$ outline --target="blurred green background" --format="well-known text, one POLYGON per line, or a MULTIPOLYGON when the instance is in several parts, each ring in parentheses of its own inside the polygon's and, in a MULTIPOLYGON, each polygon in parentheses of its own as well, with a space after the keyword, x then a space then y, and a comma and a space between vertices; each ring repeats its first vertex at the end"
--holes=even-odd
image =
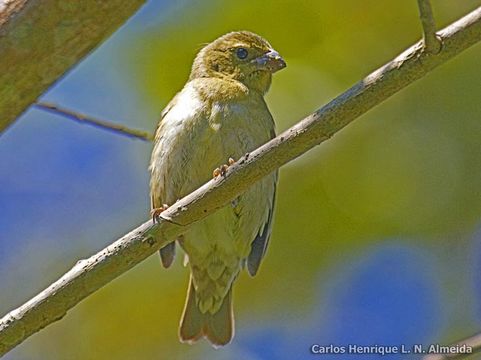
MULTIPOLYGON (((8 354, 4 359, 309 359, 311 344, 395 345, 454 341, 481 329, 481 48, 479 44, 388 100, 315 149, 282 168, 272 240, 259 274, 253 280, 243 273, 235 288, 236 336, 232 345, 216 351, 203 341, 192 347, 177 342, 177 328, 185 297, 188 275, 179 258, 171 270, 162 269, 155 255, 82 302, 62 320, 45 329, 8 354)), ((243 29, 262 34, 287 61, 288 67, 275 75, 267 100, 279 131, 285 130, 418 40, 421 33, 416 1, 331 0, 187 1, 151 1, 111 38, 44 95, 45 100, 133 127, 153 131, 161 110, 187 80, 193 58, 202 45, 229 31, 243 29)), ((149 213, 148 162, 152 144, 126 138, 31 108, 0 139, 0 310, 2 314, 24 302, 69 269, 78 259, 88 257, 145 220, 149 213)), ((432 0, 438 27, 445 26, 479 5, 479 1, 432 0)))

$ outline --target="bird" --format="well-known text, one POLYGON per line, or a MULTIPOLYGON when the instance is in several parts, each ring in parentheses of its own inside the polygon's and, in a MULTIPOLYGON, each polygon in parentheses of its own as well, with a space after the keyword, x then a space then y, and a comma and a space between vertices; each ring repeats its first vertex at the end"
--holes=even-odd
MULTIPOLYGON (((166 208, 216 176, 223 176, 234 161, 275 137, 275 124, 264 98, 271 84, 272 74, 286 67, 286 62, 263 37, 248 31, 234 31, 221 36, 201 49, 194 59, 189 78, 185 85, 163 110, 156 131, 149 169, 151 177, 150 186, 152 215, 154 219, 166 208)), ((233 201, 209 216, 191 225, 187 232, 159 250, 162 264, 167 268, 174 262, 177 242, 185 253, 185 264, 191 269, 187 297, 179 327, 179 341, 191 344, 204 337, 216 348, 230 343, 234 335, 234 319, 232 301, 232 287, 241 270, 245 268, 251 276, 256 275, 268 245, 272 227, 278 171, 275 171, 256 183, 233 201)))

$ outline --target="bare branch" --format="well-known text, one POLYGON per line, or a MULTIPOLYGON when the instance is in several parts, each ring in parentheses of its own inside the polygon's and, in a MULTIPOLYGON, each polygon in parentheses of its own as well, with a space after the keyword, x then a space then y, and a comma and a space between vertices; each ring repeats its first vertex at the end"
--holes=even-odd
POLYGON ((457 359, 461 359, 472 355, 473 354, 481 351, 481 333, 480 333, 450 345, 448 346, 453 348, 454 351, 448 354, 431 354, 424 357, 423 356, 423 360, 438 360, 457 359), (464 349, 463 348, 464 346, 472 351, 469 353, 463 353, 464 349))
POLYGON ((423 29, 423 34, 424 44, 427 52, 432 53, 438 53, 441 48, 441 41, 437 38, 436 33, 436 27, 431 5, 430 0, 418 0, 418 5, 420 16, 421 21, 423 29))
POLYGON ((153 141, 153 135, 147 132, 126 127, 115 123, 85 115, 59 106, 55 104, 46 102, 37 102, 34 106, 38 108, 73 120, 85 124, 91 125, 129 137, 137 138, 146 141, 153 141))
POLYGON ((477 42, 481 40, 481 7, 442 30, 438 34, 443 43, 441 50, 437 55, 427 54, 422 42, 417 43, 390 62, 374 72, 323 107, 277 137, 239 160, 229 168, 225 176, 212 180, 197 190, 177 202, 163 213, 158 225, 149 220, 89 259, 81 261, 57 281, 38 295, 0 320, 0 355, 4 354, 34 333, 51 323, 63 317, 67 311, 89 295, 137 264, 186 231, 189 225, 207 216, 223 206, 242 193, 255 182, 329 138, 364 113, 477 42))
POLYGON ((55 0, 10 0, 0 2, 0 134, 30 105, 70 68, 77 63, 111 34, 143 4, 146 0, 111 0, 107 1, 89 0, 75 1, 55 0))

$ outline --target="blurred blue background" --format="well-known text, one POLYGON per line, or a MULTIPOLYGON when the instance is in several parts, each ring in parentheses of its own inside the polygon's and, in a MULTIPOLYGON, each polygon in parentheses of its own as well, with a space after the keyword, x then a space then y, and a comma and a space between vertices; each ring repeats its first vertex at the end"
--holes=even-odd
MULTIPOLYGON (((282 168, 272 243, 259 273, 253 280, 243 273, 235 290, 236 336, 232 344, 216 351, 203 341, 194 346, 178 344, 177 329, 187 286, 188 272, 178 259, 173 269, 164 270, 155 255, 82 302, 63 319, 38 333, 4 357, 10 359, 306 359, 317 357, 309 352, 312 344, 391 345, 448 342, 470 335, 481 328, 481 142, 481 73, 479 69, 480 47, 476 46, 392 98, 340 132, 333 139, 282 168)), ((421 33, 415 0, 394 2, 313 0, 223 1, 151 1, 100 47, 48 91, 41 99, 131 127, 153 132, 161 110, 186 80, 194 54, 206 43, 230 30, 247 29, 263 35, 285 58, 289 67, 276 75, 267 101, 281 131, 289 127, 419 39, 421 33)), ((84 125, 32 108, 0 137, 0 314, 6 313, 39 292, 81 259, 90 256, 149 217, 148 163, 152 144, 84 125)), ((479 1, 432 0, 438 24, 445 25, 479 5, 479 1)), ((376 358, 370 355, 351 355, 352 360, 376 358)))

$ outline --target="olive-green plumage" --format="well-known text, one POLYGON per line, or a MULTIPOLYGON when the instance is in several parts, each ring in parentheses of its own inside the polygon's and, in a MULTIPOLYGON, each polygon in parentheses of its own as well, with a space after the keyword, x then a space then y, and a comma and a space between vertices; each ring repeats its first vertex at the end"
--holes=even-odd
MULTIPOLYGON (((151 195, 153 208, 160 208, 164 203, 171 204, 191 192, 212 178, 212 170, 226 162, 230 158, 237 159, 266 142, 275 136, 274 123, 263 97, 269 88, 272 74, 286 66, 284 61, 265 39, 250 32, 243 31, 226 34, 203 48, 196 56, 188 82, 164 110, 157 131, 151 161, 151 195)), ((264 178, 230 204, 203 220, 195 224, 177 241, 186 253, 191 273, 191 279, 179 333, 181 341, 194 342, 204 336, 215 346, 225 345, 233 338, 234 324, 232 309, 232 285, 242 267, 246 265, 250 274, 255 275, 266 249, 271 230, 277 172, 264 178)), ((174 242, 160 250, 162 262, 167 268, 173 262, 175 251, 174 242)))

